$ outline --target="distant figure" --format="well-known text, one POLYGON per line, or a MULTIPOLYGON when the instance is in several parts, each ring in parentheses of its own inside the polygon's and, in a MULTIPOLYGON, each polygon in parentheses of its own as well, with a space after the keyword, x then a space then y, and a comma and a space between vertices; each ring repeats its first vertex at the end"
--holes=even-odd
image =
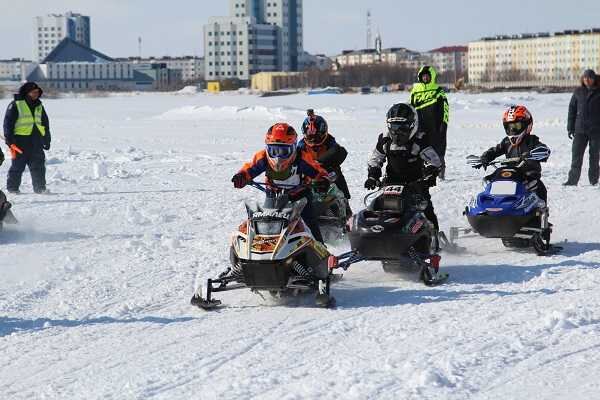
POLYGON ((19 89, 19 93, 14 96, 14 100, 9 105, 5 115, 3 127, 6 144, 10 149, 12 164, 8 172, 7 189, 9 193, 19 193, 22 175, 27 165, 31 174, 33 189, 35 193, 48 193, 45 177, 45 155, 44 150, 49 150, 51 140, 48 117, 40 100, 43 93, 42 89, 34 82, 27 82, 19 89))
POLYGON ((437 71, 431 66, 423 66, 418 73, 418 82, 412 88, 410 101, 412 106, 418 111, 421 128, 429 136, 432 147, 441 158, 443 163, 439 175, 439 179, 445 179, 445 158, 447 139, 447 128, 449 117, 449 106, 446 94, 442 88, 438 86, 436 81, 437 77, 437 71))
POLYGON ((569 105, 568 122, 567 130, 569 139, 573 139, 572 148, 572 162, 567 181, 562 184, 566 186, 576 186, 580 177, 584 154, 586 147, 589 142, 589 167, 588 176, 590 184, 597 186, 600 170, 600 76, 597 76, 593 70, 589 69, 583 72, 581 80, 581 86, 575 89, 569 105))

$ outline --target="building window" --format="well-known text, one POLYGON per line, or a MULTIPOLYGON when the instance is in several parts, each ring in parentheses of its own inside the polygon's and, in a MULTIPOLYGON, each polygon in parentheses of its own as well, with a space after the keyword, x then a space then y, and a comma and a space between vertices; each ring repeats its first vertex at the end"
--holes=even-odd
POLYGON ((208 35, 211 36, 212 36, 212 32, 208 32, 208 35))

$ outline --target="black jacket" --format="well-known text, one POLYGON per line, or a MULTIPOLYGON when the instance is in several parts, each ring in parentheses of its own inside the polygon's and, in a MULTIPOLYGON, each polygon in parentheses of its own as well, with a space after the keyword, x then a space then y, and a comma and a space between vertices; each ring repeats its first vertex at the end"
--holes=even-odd
POLYGON ((41 102, 39 99, 32 103, 27 96, 27 92, 31 90, 31 83, 26 83, 21 88, 18 94, 14 95, 14 100, 9 104, 5 115, 3 127, 6 145, 15 144, 25 152, 32 151, 41 151, 45 145, 49 147, 51 140, 50 129, 48 117, 44 108, 42 115, 42 123, 45 128, 45 134, 43 137, 35 125, 30 136, 14 135, 15 124, 19 115, 17 107, 15 102, 19 100, 25 100, 33 113, 35 109, 41 102))
POLYGON ((350 192, 346 181, 341 169, 341 165, 345 160, 348 154, 347 150, 337 142, 333 136, 328 133, 326 140, 321 145, 312 147, 307 145, 304 139, 301 140, 298 145, 298 150, 301 152, 307 152, 322 166, 329 172, 335 172, 337 177, 335 182, 340 190, 343 192, 346 198, 350 199, 350 192))
POLYGON ((425 132, 420 131, 407 143, 403 145, 399 145, 393 142, 390 136, 382 134, 379 135, 377 144, 370 157, 368 163, 368 176, 373 178, 378 179, 383 175, 381 169, 386 162, 386 180, 388 184, 404 184, 416 181, 424 176, 424 164, 427 162, 435 167, 440 168, 442 164, 439 156, 430 144, 428 136, 425 132))
MULTIPOLYGON (((541 142, 536 135, 527 135, 524 139, 518 146, 512 146, 509 138, 505 137, 500 143, 484 152, 481 157, 482 162, 488 163, 500 156, 504 154, 506 158, 515 158, 527 153, 535 148, 542 146, 547 148, 548 146, 541 142)), ((541 175, 541 165, 539 161, 526 160, 522 168, 523 172, 527 178, 536 179, 540 179, 541 175)))
POLYGON ((589 89, 584 86, 578 87, 573 94, 569 105, 568 122, 567 130, 572 133, 600 137, 600 87, 597 85, 589 89))

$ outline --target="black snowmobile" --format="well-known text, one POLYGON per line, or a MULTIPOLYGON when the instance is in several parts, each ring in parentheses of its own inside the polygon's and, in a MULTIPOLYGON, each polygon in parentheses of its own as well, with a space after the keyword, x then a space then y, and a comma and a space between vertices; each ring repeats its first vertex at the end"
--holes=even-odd
MULTIPOLYGON (((256 203, 251 205, 246 202, 247 218, 233 234, 230 250, 231 265, 215 279, 208 279, 204 288, 199 287, 191 300, 191 304, 207 310, 220 306, 221 301, 213 298, 212 293, 247 288, 256 293, 268 292, 275 298, 309 292, 317 292, 316 305, 324 307, 333 307, 336 301, 330 294, 330 283, 334 277, 329 266, 334 258, 323 244, 315 240, 310 230, 300 217, 307 200, 302 195, 302 190, 311 190, 306 186, 286 187, 269 184, 270 188, 276 187, 281 190, 272 203, 268 202, 262 208, 256 203)), ((251 182, 249 185, 263 191, 267 185, 251 182)))
POLYGON ((312 189, 313 207, 318 218, 320 227, 324 240, 328 243, 334 243, 342 239, 346 231, 347 221, 350 216, 347 211, 350 210, 348 202, 343 193, 333 182, 325 191, 321 191, 313 186, 312 189))
POLYGON ((419 278, 428 286, 440 284, 447 280, 448 275, 439 271, 440 256, 435 254, 438 248, 437 238, 433 223, 426 218, 424 212, 428 205, 428 200, 423 196, 422 183, 429 177, 404 185, 383 186, 378 191, 367 194, 364 199, 365 209, 356 214, 349 220, 348 235, 351 245, 351 251, 338 257, 338 266, 346 270, 351 264, 365 260, 381 260, 384 271, 393 273, 412 270, 416 268, 419 272, 419 278))
POLYGON ((9 224, 15 224, 18 222, 11 210, 12 205, 7 199, 4 193, 0 189, 0 232, 2 229, 4 223, 9 224))

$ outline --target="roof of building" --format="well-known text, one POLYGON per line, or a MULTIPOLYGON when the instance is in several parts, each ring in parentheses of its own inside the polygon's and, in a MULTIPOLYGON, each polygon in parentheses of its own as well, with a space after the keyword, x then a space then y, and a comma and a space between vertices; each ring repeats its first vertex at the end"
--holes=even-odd
POLYGON ((41 64, 52 63, 80 62, 99 63, 113 62, 114 59, 72 39, 68 38, 64 38, 46 57, 41 64))
POLYGON ((442 46, 444 47, 437 48, 429 51, 429 53, 435 53, 433 52, 444 53, 463 52, 467 52, 469 47, 465 46, 442 46))
POLYGON ((514 40, 524 39, 539 38, 545 38, 553 36, 576 35, 591 34, 595 34, 600 33, 600 28, 589 28, 591 29, 575 30, 566 30, 558 32, 551 33, 547 32, 533 33, 527 33, 508 35, 497 35, 485 37, 481 38, 480 41, 514 40))

